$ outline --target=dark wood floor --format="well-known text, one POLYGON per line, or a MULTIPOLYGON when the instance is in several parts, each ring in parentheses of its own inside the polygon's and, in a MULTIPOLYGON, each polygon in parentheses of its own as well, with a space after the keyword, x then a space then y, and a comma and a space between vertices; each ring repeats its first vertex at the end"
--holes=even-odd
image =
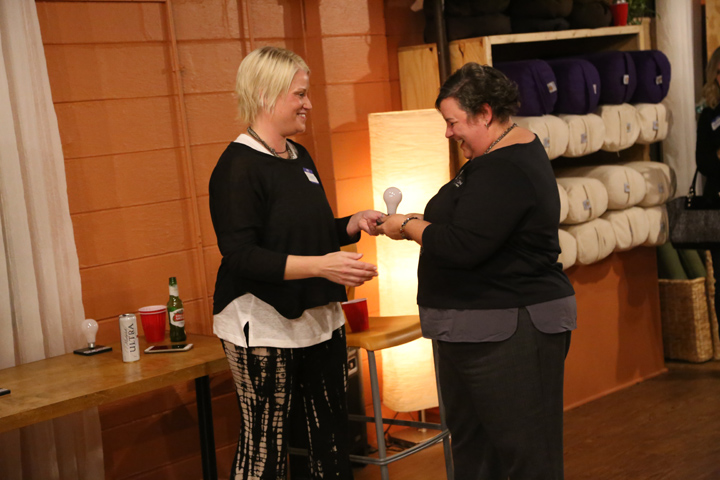
MULTIPOLYGON (((720 362, 710 362, 699 365, 669 362, 667 373, 568 411, 565 415, 565 480, 720 480, 720 362)), ((442 447, 439 445, 391 465, 390 476, 392 480, 432 480, 445 478, 443 463, 442 447)), ((368 466, 355 471, 355 480, 380 479, 379 467, 368 466)))

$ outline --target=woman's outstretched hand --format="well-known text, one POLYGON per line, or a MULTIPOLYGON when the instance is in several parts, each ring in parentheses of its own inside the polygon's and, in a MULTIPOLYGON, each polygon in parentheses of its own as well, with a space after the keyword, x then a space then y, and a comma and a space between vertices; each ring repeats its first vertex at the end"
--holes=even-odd
POLYGON ((347 227, 347 232, 349 236, 355 236, 359 231, 363 231, 370 235, 375 236, 379 234, 376 229, 377 225, 377 221, 383 216, 383 213, 375 210, 366 210, 358 212, 351 217, 347 227))
POLYGON ((327 254, 321 257, 318 265, 319 271, 318 276, 325 278, 335 283, 347 286, 359 286, 378 275, 376 266, 370 263, 359 261, 364 254, 340 251, 327 254))

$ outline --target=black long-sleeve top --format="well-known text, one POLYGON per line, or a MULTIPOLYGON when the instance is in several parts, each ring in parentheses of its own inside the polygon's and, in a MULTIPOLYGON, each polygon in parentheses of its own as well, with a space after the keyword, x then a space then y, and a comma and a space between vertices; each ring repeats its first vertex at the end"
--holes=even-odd
POLYGON ((272 306, 286 318, 297 318, 307 309, 347 299, 344 286, 319 277, 297 280, 284 280, 287 255, 318 256, 337 251, 340 247, 357 241, 360 234, 349 238, 346 229, 350 217, 335 219, 326 197, 316 168, 308 152, 299 144, 292 142, 298 152, 298 159, 287 160, 257 151, 245 145, 233 142, 226 149, 218 160, 210 179, 209 198, 211 216, 222 258, 215 286, 213 314, 219 313, 236 298, 248 292, 272 306))
POLYGON ((574 291, 557 258, 560 252, 558 234, 560 203, 556 181, 548 158, 539 140, 535 138, 533 142, 505 147, 469 161, 452 181, 442 187, 427 205, 424 214, 430 225, 424 230, 418 272, 419 283, 418 304, 424 307, 447 309, 495 309, 527 306, 573 295, 574 291))
POLYGON ((697 168, 706 178, 706 183, 704 187, 703 196, 717 198, 720 191, 720 160, 718 157, 717 152, 720 147, 720 105, 714 109, 707 107, 703 109, 698 120, 697 127, 696 160, 697 168))

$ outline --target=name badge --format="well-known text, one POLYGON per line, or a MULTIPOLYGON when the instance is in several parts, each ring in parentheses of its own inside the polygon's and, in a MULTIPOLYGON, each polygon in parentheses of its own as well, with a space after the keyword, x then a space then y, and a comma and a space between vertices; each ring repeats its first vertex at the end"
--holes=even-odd
POLYGON ((315 184, 319 184, 319 182, 316 176, 313 171, 307 168, 303 168, 303 170, 307 177, 310 182, 315 184))
POLYGON ((720 125, 720 116, 718 116, 712 121, 711 126, 713 131, 717 130, 720 125))
POLYGON ((582 203, 584 210, 590 210, 591 208, 591 204, 589 199, 584 199, 582 203))
POLYGON ((662 75, 657 75, 655 81, 656 85, 661 85, 663 83, 663 79, 662 75))
POLYGON ((630 187, 629 183, 624 183, 624 192, 626 193, 630 193, 630 187))
POLYGON ((548 90, 551 93, 553 93, 557 91, 557 87, 555 82, 553 81, 552 81, 547 84, 548 90))
POLYGON ((587 134, 585 133, 581 133, 580 139, 580 143, 583 144, 587 143, 587 134))
POLYGON ((654 122, 653 120, 653 125, 652 127, 654 131, 658 131, 659 129, 659 124, 657 120, 655 120, 654 122))
POLYGON ((629 85, 630 81, 630 76, 628 74, 624 74, 626 75, 623 75, 622 83, 625 85, 629 85))

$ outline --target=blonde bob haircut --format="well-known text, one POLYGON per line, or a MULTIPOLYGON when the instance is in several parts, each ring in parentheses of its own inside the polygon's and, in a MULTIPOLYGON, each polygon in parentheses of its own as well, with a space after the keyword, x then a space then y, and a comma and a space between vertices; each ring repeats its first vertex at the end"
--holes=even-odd
POLYGON ((237 97, 239 117, 241 121, 252 124, 262 109, 270 113, 274 110, 275 103, 280 96, 288 92, 293 79, 296 73, 301 70, 310 73, 308 66, 300 56, 291 51, 278 47, 266 46, 255 50, 248 54, 242 61, 237 72, 235 92, 237 97))
POLYGON ((708 107, 715 109, 720 103, 720 87, 716 79, 718 66, 720 63, 720 48, 717 48, 711 56, 706 67, 706 81, 702 90, 703 97, 708 107))

